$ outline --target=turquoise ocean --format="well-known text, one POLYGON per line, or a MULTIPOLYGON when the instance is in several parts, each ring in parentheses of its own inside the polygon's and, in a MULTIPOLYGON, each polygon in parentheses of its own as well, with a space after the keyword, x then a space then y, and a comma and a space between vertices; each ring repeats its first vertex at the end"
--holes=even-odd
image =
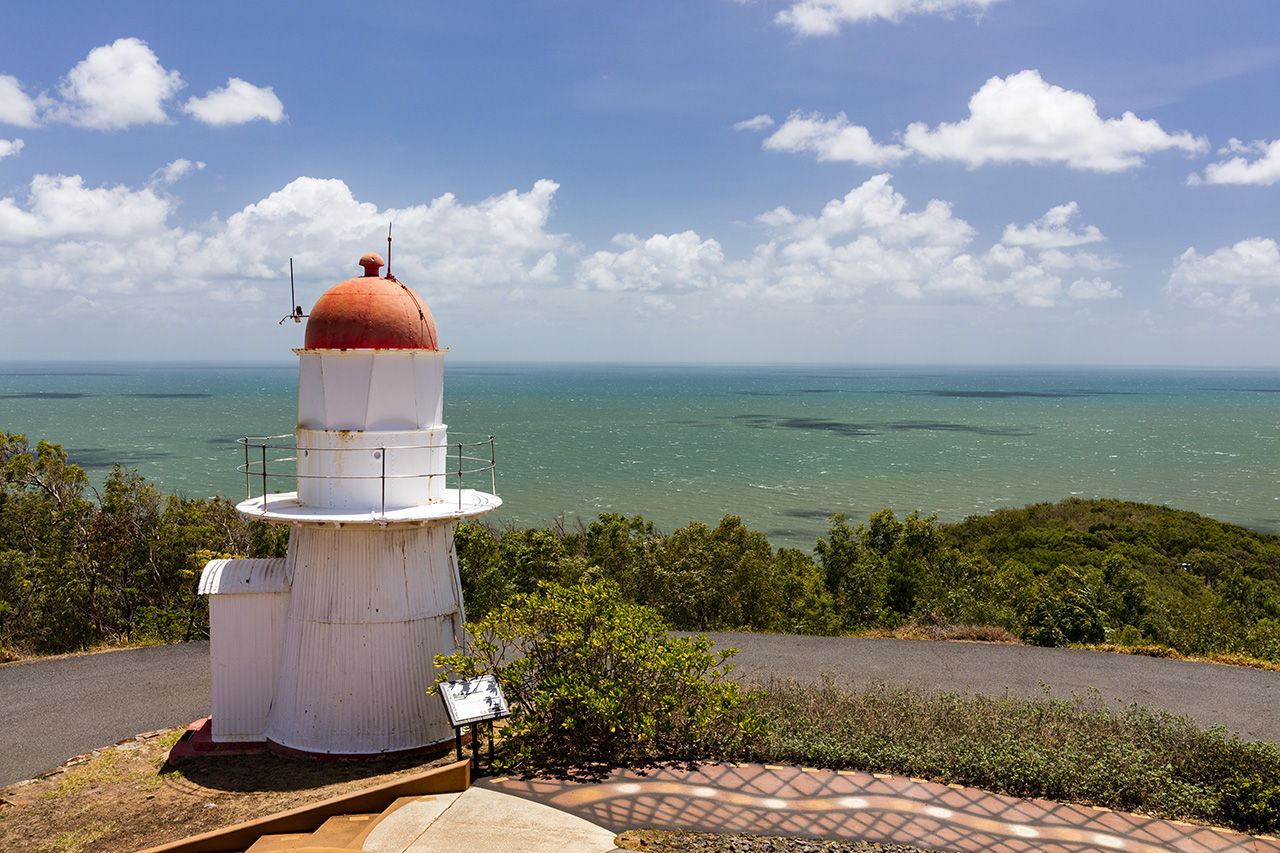
MULTIPOLYGON (((774 545, 811 549, 833 512, 861 521, 884 506, 904 515, 916 509, 946 522, 1004 507, 1072 497, 1109 497, 1164 504, 1266 532, 1280 532, 1280 370, 847 366, 498 364, 446 361, 445 418, 453 441, 459 432, 495 435, 498 489, 505 503, 492 520, 518 526, 593 520, 601 512, 640 514, 668 532, 695 520, 713 524, 729 512, 767 534, 774 545)), ((297 363, 247 364, 46 363, 0 363, 0 429, 60 443, 99 485, 114 462, 136 470, 163 491, 190 497, 245 497, 240 436, 291 433, 296 419, 297 363)))

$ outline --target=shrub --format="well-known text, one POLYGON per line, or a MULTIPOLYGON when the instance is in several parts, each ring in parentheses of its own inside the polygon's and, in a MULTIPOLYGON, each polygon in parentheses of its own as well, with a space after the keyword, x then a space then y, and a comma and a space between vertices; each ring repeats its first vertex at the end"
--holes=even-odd
POLYGON ((640 766, 657 761, 715 757, 729 754, 742 739, 759 734, 762 722, 736 684, 727 679, 732 648, 712 653, 707 638, 669 637, 660 617, 653 610, 621 601, 616 585, 607 582, 563 587, 543 583, 535 592, 517 595, 468 628, 472 649, 435 660, 446 671, 439 679, 495 673, 513 709, 496 766, 501 769, 553 768, 565 771, 598 770, 604 766, 640 766))
POLYGON ((1228 739, 1220 729, 1206 732, 1199 749, 1180 768, 1183 775, 1206 788, 1214 798, 1213 818, 1246 832, 1275 832, 1280 829, 1280 747, 1266 742, 1244 742, 1235 737, 1228 739))

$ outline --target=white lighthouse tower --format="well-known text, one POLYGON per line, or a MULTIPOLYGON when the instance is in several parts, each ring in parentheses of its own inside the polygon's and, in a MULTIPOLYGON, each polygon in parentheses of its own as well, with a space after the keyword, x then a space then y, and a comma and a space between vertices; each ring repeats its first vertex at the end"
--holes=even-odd
POLYGON ((379 276, 382 258, 372 252, 359 259, 365 274, 334 286, 317 301, 308 318, 300 358, 297 430, 291 441, 245 439, 250 497, 236 507, 244 517, 291 526, 287 557, 282 560, 218 560, 206 566, 200 589, 211 594, 212 741, 265 741, 276 752, 322 756, 363 757, 417 750, 449 739, 453 732, 439 702, 426 694, 435 679, 434 655, 453 652, 462 643, 464 611, 452 537, 457 521, 491 512, 502 503, 495 494, 463 488, 462 473, 492 470, 492 440, 449 445, 443 418, 443 356, 430 310, 416 293, 390 276, 379 276), (272 493, 271 477, 278 473, 296 477, 296 492, 272 493), (296 471, 274 470, 296 458, 296 471))

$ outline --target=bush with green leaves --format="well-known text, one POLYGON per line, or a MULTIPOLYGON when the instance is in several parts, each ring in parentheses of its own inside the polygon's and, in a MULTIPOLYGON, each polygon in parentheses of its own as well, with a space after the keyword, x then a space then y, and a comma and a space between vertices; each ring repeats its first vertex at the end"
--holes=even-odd
POLYGON ((1275 833, 1280 830, 1280 746, 1266 742, 1247 742, 1212 729, 1197 751, 1181 763, 1180 772, 1209 791, 1214 801, 1212 817, 1238 829, 1246 831, 1275 833))
POLYGON ((1132 704, 1110 707, 1096 694, 1064 700, 1048 697, 990 696, 920 691, 901 685, 871 684, 857 688, 827 680, 816 684, 774 679, 757 695, 756 704, 765 721, 765 734, 747 743, 739 758, 753 761, 891 773, 977 787, 1017 797, 1036 797, 1138 811, 1168 818, 1194 818, 1254 833, 1280 831, 1280 748, 1268 742, 1244 742, 1220 728, 1201 729, 1189 718, 1132 704))
POLYGON ((641 766, 652 762, 715 758, 733 751, 743 739, 759 736, 761 723, 747 696, 728 676, 733 649, 713 651, 706 637, 670 637, 660 617, 652 610, 622 601, 616 585, 605 582, 564 587, 545 583, 532 593, 518 594, 477 623, 469 623, 470 649, 436 659, 440 681, 495 673, 513 710, 503 730, 503 745, 496 766, 502 769, 552 768, 592 772, 608 766, 641 766))
POLYGON ((61 446, 40 440, 33 449, 24 435, 0 433, 0 661, 10 655, 64 653, 111 643, 174 642, 207 636, 207 600, 196 592, 199 572, 210 555, 283 556, 289 530, 242 519, 226 499, 192 500, 163 495, 135 471, 114 466, 99 491, 92 488, 84 470, 72 463, 61 446))

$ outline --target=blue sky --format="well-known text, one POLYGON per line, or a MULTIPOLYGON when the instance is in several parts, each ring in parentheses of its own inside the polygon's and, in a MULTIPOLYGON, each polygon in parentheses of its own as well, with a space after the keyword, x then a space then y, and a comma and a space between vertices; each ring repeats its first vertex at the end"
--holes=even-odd
POLYGON ((302 328, 276 322, 287 312, 290 257, 304 310, 329 286, 356 273, 363 251, 384 251, 387 223, 394 223, 393 272, 427 299, 455 359, 488 360, 1042 363, 1278 366, 1280 306, 1280 5, 1271 0, 719 0, 416 2, 56 3, 6 8, 0 50, 0 359, 288 360, 302 328))

